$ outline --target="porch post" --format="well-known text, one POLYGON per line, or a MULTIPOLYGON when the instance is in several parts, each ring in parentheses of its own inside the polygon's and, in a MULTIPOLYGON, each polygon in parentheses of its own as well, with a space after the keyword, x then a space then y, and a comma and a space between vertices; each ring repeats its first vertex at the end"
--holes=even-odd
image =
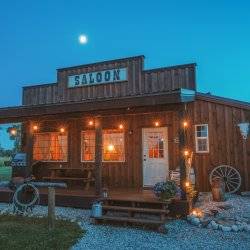
POLYGON ((26 160, 28 168, 29 174, 32 174, 32 170, 33 154, 33 132, 31 128, 31 124, 33 124, 29 121, 30 122, 25 122, 25 138, 26 136, 25 140, 26 140, 25 146, 26 160))
POLYGON ((95 133, 96 137, 95 142, 95 187, 96 195, 100 195, 101 194, 102 186, 102 129, 101 118, 96 116, 94 121, 95 123, 95 133))
POLYGON ((186 143, 185 129, 183 125, 182 127, 182 124, 185 118, 185 111, 186 105, 184 104, 182 104, 180 109, 179 112, 179 156, 180 175, 180 179, 181 189, 183 190, 184 194, 183 199, 186 199, 186 188, 185 183, 187 180, 187 173, 186 169, 184 151, 185 151, 186 143))

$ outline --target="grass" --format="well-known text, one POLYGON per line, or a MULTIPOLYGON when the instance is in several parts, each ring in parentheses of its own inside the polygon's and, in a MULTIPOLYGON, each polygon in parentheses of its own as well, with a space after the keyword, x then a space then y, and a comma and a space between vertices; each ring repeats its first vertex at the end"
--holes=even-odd
POLYGON ((11 161, 11 157, 4 157, 0 156, 0 166, 4 166, 4 162, 7 161, 11 161))
POLYGON ((0 218, 0 249, 6 249, 10 250, 19 249, 35 250, 46 249, 54 249, 52 250, 61 249, 59 250, 68 249, 74 245, 77 241, 85 232, 81 229, 77 223, 73 223, 69 221, 57 220, 56 222, 55 229, 51 231, 48 230, 48 223, 46 218, 31 218, 19 216, 1 215, 0 218))

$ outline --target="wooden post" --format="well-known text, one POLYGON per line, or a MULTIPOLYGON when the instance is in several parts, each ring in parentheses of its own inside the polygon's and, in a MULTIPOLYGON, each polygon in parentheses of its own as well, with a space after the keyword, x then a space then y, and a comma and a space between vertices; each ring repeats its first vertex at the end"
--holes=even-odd
POLYGON ((185 129, 182 125, 183 120, 184 122, 185 116, 185 106, 183 105, 182 104, 181 109, 179 112, 179 134, 179 151, 180 157, 179 157, 180 175, 180 181, 181 187, 184 193, 184 195, 183 199, 186 199, 186 189, 185 182, 187 181, 187 177, 186 173, 187 173, 186 169, 184 151, 185 151, 186 143, 185 129))
POLYGON ((101 119, 100 117, 96 117, 95 120, 95 133, 96 137, 95 142, 95 187, 96 195, 101 195, 102 185, 102 130, 101 119))
POLYGON ((49 230, 53 230, 55 226, 55 188, 53 187, 48 187, 48 224, 49 230))
POLYGON ((28 158, 26 158, 28 169, 29 174, 32 174, 32 170, 33 154, 33 132, 31 127, 32 123, 31 122, 27 122, 25 123, 26 139, 26 143, 25 147, 26 157, 28 158))

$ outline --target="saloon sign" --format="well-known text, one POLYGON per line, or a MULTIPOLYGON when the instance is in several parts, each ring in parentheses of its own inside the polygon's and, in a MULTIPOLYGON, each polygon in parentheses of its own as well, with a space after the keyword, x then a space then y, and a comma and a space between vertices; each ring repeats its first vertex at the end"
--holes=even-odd
POLYGON ((100 71, 87 73, 83 74, 68 76, 68 86, 69 88, 85 86, 93 85, 98 84, 113 83, 117 82, 126 81, 127 79, 127 68, 117 68, 119 69, 115 69, 100 71))

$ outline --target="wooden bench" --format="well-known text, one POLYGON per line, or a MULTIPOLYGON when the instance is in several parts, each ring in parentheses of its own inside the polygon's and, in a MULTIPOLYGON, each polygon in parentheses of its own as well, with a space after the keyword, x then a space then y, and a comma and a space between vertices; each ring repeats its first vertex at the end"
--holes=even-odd
POLYGON ((89 189, 91 182, 94 182, 95 180, 92 173, 94 169, 93 167, 76 168, 60 167, 53 167, 49 169, 51 172, 51 174, 52 175, 43 177, 44 180, 48 180, 61 181, 59 180, 70 182, 80 182, 84 184, 86 190, 89 189), (78 176, 80 172, 80 177, 76 176, 76 173, 78 176))

